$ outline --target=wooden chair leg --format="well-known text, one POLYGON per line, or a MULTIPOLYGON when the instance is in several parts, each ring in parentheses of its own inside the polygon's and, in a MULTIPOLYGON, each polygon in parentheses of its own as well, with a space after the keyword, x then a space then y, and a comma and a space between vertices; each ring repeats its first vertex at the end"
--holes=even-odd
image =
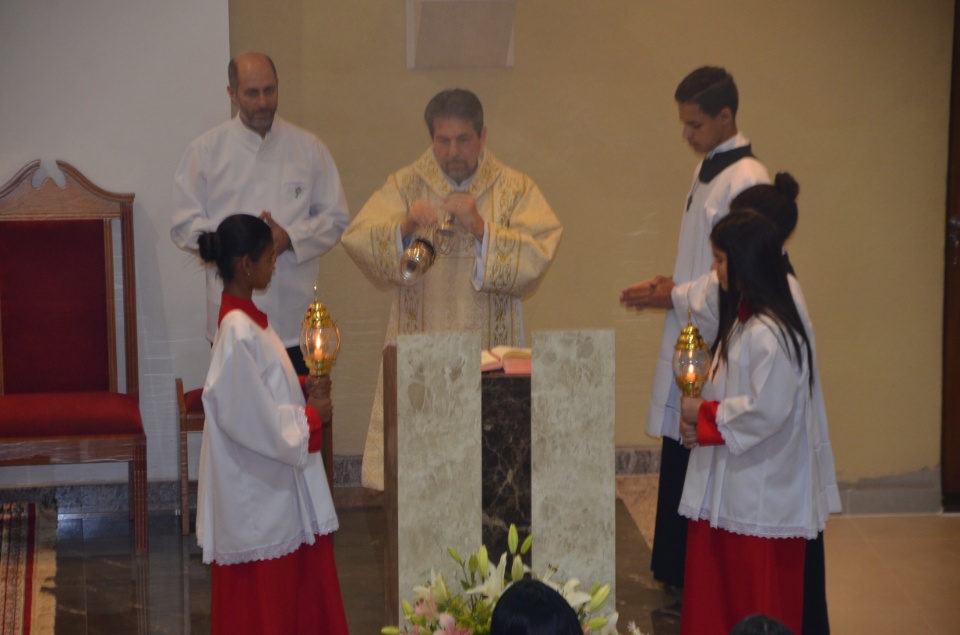
POLYGON ((181 520, 181 527, 182 535, 188 535, 190 531, 189 483, 187 439, 188 435, 186 430, 185 413, 181 413, 180 418, 179 443, 180 455, 180 490, 181 498, 180 502, 181 520))
POLYGON ((148 551, 147 476, 147 461, 146 438, 142 443, 137 445, 135 449, 135 458, 132 466, 134 495, 130 506, 134 508, 135 552, 137 556, 146 556, 148 551))
POLYGON ((136 496, 135 473, 134 461, 127 461, 128 471, 128 520, 132 522, 135 521, 135 506, 136 496))

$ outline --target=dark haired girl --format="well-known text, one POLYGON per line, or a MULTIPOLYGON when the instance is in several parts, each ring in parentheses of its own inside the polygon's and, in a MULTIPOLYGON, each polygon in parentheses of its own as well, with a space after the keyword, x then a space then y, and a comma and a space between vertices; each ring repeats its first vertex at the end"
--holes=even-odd
POLYGON ((227 217, 215 231, 202 234, 198 243, 203 260, 215 263, 224 285, 210 368, 203 389, 205 420, 200 463, 197 532, 205 563, 212 563, 211 590, 211 632, 215 634, 344 634, 348 633, 330 535, 339 527, 320 455, 322 420, 330 420, 329 381, 306 383, 311 396, 307 401, 284 346, 267 319, 252 303, 252 292, 267 288, 275 270, 275 253, 271 230, 266 222, 248 214, 227 217))
POLYGON ((721 302, 720 323, 711 373, 701 398, 685 397, 682 404, 681 436, 685 446, 692 449, 679 511, 689 519, 684 597, 681 625, 682 634, 726 633, 747 614, 763 613, 780 620, 799 633, 802 629, 805 544, 823 529, 836 493, 835 484, 823 478, 825 429, 821 428, 814 385, 817 376, 812 336, 795 303, 781 253, 782 244, 772 223, 752 210, 722 218, 711 233, 714 267, 721 288, 729 292, 721 302))
MULTIPOLYGON (((770 220, 776 228, 777 238, 782 244, 788 239, 797 225, 798 211, 796 200, 799 190, 799 184, 788 172, 777 173, 773 184, 759 184, 746 189, 731 201, 731 214, 754 210, 770 220)), ((822 531, 816 539, 809 541, 806 546, 803 630, 800 635, 830 635, 830 630, 826 594, 824 540, 822 531)), ((710 273, 696 280, 678 285, 673 289, 672 298, 677 312, 683 315, 688 307, 692 310, 693 320, 700 330, 703 337, 709 342, 715 341, 718 327, 720 299, 719 287, 715 273, 710 273)), ((813 397, 820 433, 820 466, 822 482, 829 484, 831 497, 831 512, 841 512, 838 493, 835 486, 836 476, 828 437, 826 413, 822 392, 818 380, 814 376, 813 397)), ((803 322, 808 337, 814 339, 803 294, 785 250, 782 253, 794 302, 803 322)))

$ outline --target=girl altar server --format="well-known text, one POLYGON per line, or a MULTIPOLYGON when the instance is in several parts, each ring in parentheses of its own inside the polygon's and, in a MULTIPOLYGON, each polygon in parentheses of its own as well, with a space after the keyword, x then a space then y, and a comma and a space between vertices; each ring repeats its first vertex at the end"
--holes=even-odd
POLYGON ((270 226, 252 215, 239 214, 225 218, 216 231, 202 234, 198 246, 203 261, 215 263, 224 288, 210 367, 203 389, 205 421, 200 461, 197 532, 205 563, 212 563, 211 589, 211 632, 215 634, 348 634, 330 534, 339 527, 320 454, 322 422, 332 416, 329 378, 307 379, 308 400, 282 343, 263 314, 252 302, 253 293, 267 288, 275 270, 275 252, 270 226))
MULTIPOLYGON (((776 173, 774 184, 759 184, 746 189, 730 202, 730 215, 752 209, 770 220, 776 228, 779 241, 785 243, 798 223, 798 209, 796 201, 800 186, 788 172, 776 173)), ((826 596, 824 543, 822 531, 817 538, 806 543, 803 630, 797 635, 830 635, 830 630, 826 596)), ((707 342, 715 342, 718 328, 720 305, 716 272, 712 271, 699 279, 674 286, 671 294, 675 310, 682 315, 689 307, 694 322, 707 342)), ((831 513, 841 512, 841 508, 821 383, 817 374, 816 356, 814 354, 812 400, 817 419, 819 447, 815 450, 819 460, 821 485, 827 489, 831 513)), ((784 249, 783 256, 793 299, 812 347, 816 350, 815 338, 802 290, 784 249)))
POLYGON ((821 459, 821 423, 813 397, 816 374, 814 345, 790 291, 780 240, 772 223, 752 210, 724 217, 712 230, 713 266, 722 290, 720 320, 712 367, 701 397, 684 397, 682 407, 681 435, 684 445, 692 450, 679 510, 689 521, 681 634, 724 635, 743 617, 761 612, 780 620, 799 634, 802 630, 805 546, 823 530, 835 495, 835 484, 822 478, 821 459))

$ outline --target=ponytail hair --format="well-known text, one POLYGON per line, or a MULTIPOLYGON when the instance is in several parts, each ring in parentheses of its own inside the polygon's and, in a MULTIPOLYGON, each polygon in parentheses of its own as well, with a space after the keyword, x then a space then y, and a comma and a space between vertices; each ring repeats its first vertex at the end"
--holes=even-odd
POLYGON ((236 263, 245 256, 249 256, 252 260, 258 260, 272 241, 272 232, 267 222, 248 214, 234 214, 223 220, 215 232, 203 232, 198 239, 200 257, 206 262, 216 264, 218 274, 225 283, 233 280, 236 263))
POLYGON ((786 172, 781 172, 776 174, 773 184, 758 184, 744 190, 733 199, 730 204, 730 212, 734 213, 746 209, 752 209, 769 219, 775 225, 779 241, 782 246, 790 236, 798 223, 798 210, 796 201, 799 191, 799 185, 792 175, 786 172))
POLYGON ((743 303, 752 313, 766 315, 776 323, 787 346, 787 353, 796 361, 798 368, 803 366, 802 353, 805 344, 811 385, 813 381, 813 354, 811 344, 790 290, 785 263, 781 254, 781 246, 775 225, 763 215, 751 209, 730 214, 719 221, 710 235, 713 246, 727 255, 727 293, 721 295, 721 313, 717 339, 714 345, 715 354, 726 364, 730 340, 735 329, 739 307, 743 303))

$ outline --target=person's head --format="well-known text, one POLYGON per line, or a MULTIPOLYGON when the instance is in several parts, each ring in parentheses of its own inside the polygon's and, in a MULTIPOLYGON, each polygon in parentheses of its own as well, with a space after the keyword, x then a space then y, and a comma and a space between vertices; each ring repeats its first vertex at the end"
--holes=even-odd
POLYGON ((796 201, 799 191, 799 186, 797 182, 789 173, 782 172, 777 174, 773 184, 758 184, 744 190, 733 199, 730 204, 730 214, 747 209, 753 209, 769 219, 776 227, 778 238, 784 244, 796 227, 798 219, 798 209, 796 201))
POLYGON ((777 620, 762 614, 755 614, 744 618, 734 626, 728 635, 793 635, 793 631, 783 623, 777 620))
POLYGON ((778 279, 782 270, 785 283, 786 273, 781 255, 782 250, 775 226, 770 220, 755 210, 748 208, 722 218, 711 231, 711 244, 714 256, 712 269, 716 272, 721 288, 726 291, 735 290, 740 292, 744 298, 750 300, 755 296, 760 296, 769 279, 778 279))
POLYGON ((424 118, 431 137, 434 155, 443 172, 456 182, 461 183, 468 178, 476 171, 485 141, 486 130, 484 125, 482 105, 474 93, 463 89, 451 89, 440 92, 432 98, 425 109, 424 118))
POLYGON ((678 86, 674 96, 678 106, 680 119, 683 126, 683 139, 697 153, 708 154, 723 142, 737 134, 736 115, 738 107, 738 92, 732 76, 724 68, 705 66, 695 70, 685 77, 678 86))
POLYGON ((200 235, 198 242, 200 255, 204 262, 216 263, 218 274, 226 285, 239 276, 247 277, 252 289, 262 289, 267 287, 271 279, 275 266, 275 255, 272 231, 266 222, 254 216, 246 214, 236 214, 228 217, 222 221, 215 232, 205 232, 200 235))
POLYGON ((490 635, 582 635, 583 632, 575 612, 562 595, 539 580, 527 579, 516 582, 508 587, 497 601, 492 615, 490 635))
MULTIPOLYGON (((725 361, 731 334, 739 312, 743 307, 750 313, 766 315, 776 322, 781 332, 792 344, 794 356, 799 368, 802 351, 802 343, 806 343, 808 368, 812 368, 812 350, 788 282, 786 264, 782 256, 782 245, 775 225, 766 217, 752 209, 745 209, 739 212, 728 214, 715 225, 711 233, 711 243, 715 259, 712 268, 716 272, 721 289, 726 292, 720 296, 720 323, 714 347, 721 360, 725 361)), ((812 386, 813 373, 809 378, 812 386)))
POLYGON ((228 67, 228 93, 242 123, 262 137, 271 129, 278 103, 278 80, 275 66, 270 57, 262 53, 251 52, 240 54, 230 60, 228 67))

